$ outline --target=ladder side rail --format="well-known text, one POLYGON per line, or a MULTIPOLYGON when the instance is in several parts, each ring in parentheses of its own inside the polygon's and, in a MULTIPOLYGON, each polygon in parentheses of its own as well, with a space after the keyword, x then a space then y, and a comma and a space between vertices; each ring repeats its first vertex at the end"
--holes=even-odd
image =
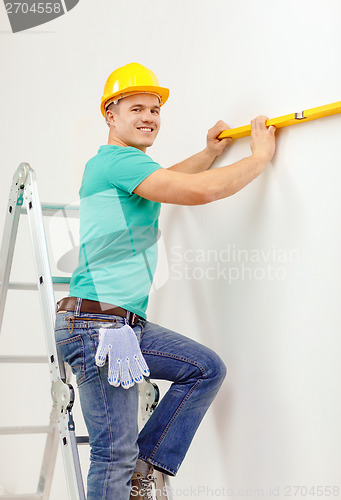
MULTIPOLYGON (((39 295, 43 317, 43 323, 46 343, 49 360, 50 374, 53 388, 61 382, 66 383, 65 366, 58 353, 55 341, 54 328, 56 311, 54 292, 42 213, 35 174, 33 170, 29 165, 25 164, 27 168, 27 181, 25 187, 25 200, 33 247, 38 284, 39 295)), ((85 493, 82 479, 74 426, 71 412, 68 408, 60 410, 61 401, 54 402, 57 406, 59 432, 65 471, 70 496, 71 500, 85 500, 85 493)))
POLYGON ((64 451, 63 455, 65 467, 67 470, 71 469, 74 476, 72 482, 70 479, 68 482, 69 495, 71 500, 86 500, 80 463, 78 451, 77 440, 75 432, 75 426, 71 409, 63 414, 63 419, 61 422, 63 427, 62 444, 64 451), (77 457, 77 460, 74 458, 77 457))
POLYGON ((10 191, 8 206, 3 235, 0 253, 0 332, 1 329, 9 284, 9 281, 13 258, 15 244, 18 228, 21 209, 23 202, 23 192, 26 173, 22 163, 20 164, 14 175, 10 191))
POLYGON ((169 476, 166 474, 162 473, 159 471, 154 470, 155 484, 155 499, 158 500, 172 500, 172 492, 171 487, 169 483, 169 476))
POLYGON ((65 381, 65 373, 64 364, 59 362, 58 354, 54 336, 55 310, 55 301, 54 292, 47 247, 42 211, 34 172, 27 163, 27 181, 24 194, 34 254, 38 288, 42 314, 43 314, 43 325, 45 333, 45 338, 48 355, 51 378, 53 382, 59 378, 65 381))
POLYGON ((41 495, 42 500, 48 500, 50 495, 51 488, 54 470, 56 462, 59 444, 59 430, 57 425, 55 425, 56 420, 55 413, 55 409, 52 409, 50 417, 50 426, 53 426, 53 431, 48 434, 46 440, 42 464, 38 484, 37 493, 41 495))

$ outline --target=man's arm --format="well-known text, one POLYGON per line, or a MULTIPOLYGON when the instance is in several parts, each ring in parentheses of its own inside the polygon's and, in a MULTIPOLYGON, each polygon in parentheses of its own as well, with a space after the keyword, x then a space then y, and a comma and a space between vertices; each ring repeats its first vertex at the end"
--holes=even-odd
POLYGON ((191 174, 202 172, 209 169, 217 157, 223 152, 227 145, 231 143, 232 139, 228 138, 222 140, 218 140, 217 137, 221 132, 230 128, 225 122, 219 121, 216 125, 209 130, 207 136, 207 145, 204 150, 191 157, 168 168, 167 170, 191 174))
POLYGON ((199 205, 209 203, 233 195, 257 177, 271 160, 275 151, 275 127, 267 128, 265 124, 267 117, 260 116, 251 122, 251 145, 252 155, 228 166, 192 174, 162 169, 156 170, 137 186, 133 193, 152 201, 184 205, 199 205))

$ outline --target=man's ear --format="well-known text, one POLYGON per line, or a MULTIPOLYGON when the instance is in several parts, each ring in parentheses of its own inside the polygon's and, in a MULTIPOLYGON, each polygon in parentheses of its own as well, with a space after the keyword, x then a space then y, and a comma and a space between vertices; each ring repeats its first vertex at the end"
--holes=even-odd
POLYGON ((109 109, 105 112, 106 120, 106 122, 109 127, 113 124, 114 121, 115 123, 115 117, 113 112, 109 109), (108 115, 110 112, 110 117, 108 115), (110 118, 110 122, 109 119, 109 117, 110 118))

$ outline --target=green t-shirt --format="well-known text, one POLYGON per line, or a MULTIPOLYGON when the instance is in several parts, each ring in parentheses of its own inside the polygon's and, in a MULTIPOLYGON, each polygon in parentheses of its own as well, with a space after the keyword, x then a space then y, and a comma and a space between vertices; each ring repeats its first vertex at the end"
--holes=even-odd
POLYGON ((146 319, 146 312, 150 290, 157 262, 158 219, 160 212, 160 204, 138 196, 133 191, 148 175, 162 167, 139 149, 112 145, 104 145, 99 148, 98 154, 89 160, 86 164, 80 189, 80 245, 78 266, 72 274, 69 292, 69 296, 98 301, 120 306, 146 319))

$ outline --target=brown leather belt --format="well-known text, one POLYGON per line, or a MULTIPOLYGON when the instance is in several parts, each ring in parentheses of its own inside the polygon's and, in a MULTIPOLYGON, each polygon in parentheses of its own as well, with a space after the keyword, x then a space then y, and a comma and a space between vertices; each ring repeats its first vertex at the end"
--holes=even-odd
MULTIPOLYGON (((78 312, 85 312, 94 314, 117 315, 123 317, 127 319, 129 325, 133 326, 137 324, 142 318, 134 313, 118 306, 101 302, 84 299, 78 299, 78 312)), ((57 302, 57 308, 56 313, 61 310, 66 311, 74 311, 76 314, 77 297, 66 297, 57 302)))

